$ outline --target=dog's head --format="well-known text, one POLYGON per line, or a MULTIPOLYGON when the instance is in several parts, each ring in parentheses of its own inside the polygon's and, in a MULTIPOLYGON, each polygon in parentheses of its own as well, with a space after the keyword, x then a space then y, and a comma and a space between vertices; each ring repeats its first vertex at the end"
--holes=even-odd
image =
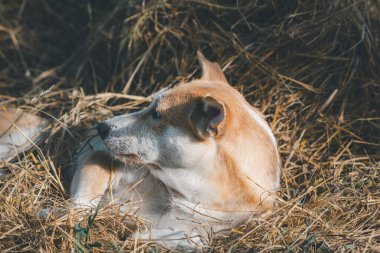
POLYGON ((111 153, 117 158, 123 160, 133 156, 145 163, 153 163, 167 167, 180 168, 193 167, 212 151, 216 151, 216 140, 222 136, 225 130, 226 123, 230 117, 225 99, 231 100, 229 96, 239 95, 227 82, 219 66, 206 60, 200 53, 199 57, 203 70, 202 78, 191 83, 185 83, 154 97, 152 103, 146 109, 133 113, 112 118, 99 124, 98 131, 111 153))
POLYGON ((98 127, 98 131, 111 153, 119 160, 127 160, 133 157, 148 165, 154 165, 152 173, 173 189, 189 198, 188 193, 196 194, 197 189, 203 191, 202 184, 207 181, 207 185, 213 189, 217 198, 225 192, 230 193, 228 189, 231 180, 238 185, 232 188, 248 191, 263 188, 269 192, 278 186, 278 160, 275 141, 272 133, 261 114, 251 107, 240 93, 229 85, 219 65, 208 61, 200 52, 198 56, 203 72, 202 77, 189 83, 183 83, 172 89, 166 91, 154 98, 150 106, 143 110, 138 112, 113 118, 103 122, 98 127), (252 178, 255 182, 248 182, 246 178, 252 178))

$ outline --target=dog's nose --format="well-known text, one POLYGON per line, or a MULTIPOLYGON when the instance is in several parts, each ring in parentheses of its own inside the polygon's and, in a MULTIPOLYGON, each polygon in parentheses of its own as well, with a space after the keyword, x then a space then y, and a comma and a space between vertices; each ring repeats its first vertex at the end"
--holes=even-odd
POLYGON ((108 136, 111 129, 111 127, 106 123, 102 122, 97 126, 97 130, 99 135, 102 139, 104 139, 108 136))

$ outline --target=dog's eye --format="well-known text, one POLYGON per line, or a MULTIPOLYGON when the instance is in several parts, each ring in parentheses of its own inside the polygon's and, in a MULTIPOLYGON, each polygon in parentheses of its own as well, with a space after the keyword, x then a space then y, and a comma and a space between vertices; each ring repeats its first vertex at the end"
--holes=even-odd
POLYGON ((151 112, 152 118, 157 120, 161 118, 161 115, 160 114, 156 109, 155 107, 151 112))

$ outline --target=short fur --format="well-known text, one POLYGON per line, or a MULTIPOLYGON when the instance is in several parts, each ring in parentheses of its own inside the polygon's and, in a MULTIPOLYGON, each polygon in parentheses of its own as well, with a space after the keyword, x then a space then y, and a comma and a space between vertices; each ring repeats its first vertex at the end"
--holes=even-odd
POLYGON ((0 160, 8 160, 13 158, 30 148, 37 142, 42 138, 43 131, 48 124, 48 121, 35 115, 25 112, 19 109, 11 108, 0 108, 0 160))
MULTIPOLYGON (((106 192, 119 202, 129 200, 137 204, 126 205, 124 212, 139 209, 139 214, 150 221, 153 228, 152 237, 164 243, 166 238, 177 239, 194 236, 193 240, 165 241, 172 249, 180 245, 187 247, 199 247, 206 243, 199 238, 210 232, 229 228, 248 219, 251 215, 257 215, 272 209, 275 202, 275 194, 279 186, 280 165, 275 138, 264 117, 258 110, 251 107, 241 94, 229 85, 219 65, 208 61, 200 52, 198 55, 203 71, 202 77, 189 83, 183 83, 155 98, 149 107, 139 112, 113 118, 101 123, 109 128, 103 140, 108 150, 89 154, 81 161, 75 174, 71 189, 72 197, 77 205, 96 205, 101 198, 106 199, 106 192)), ((140 238, 147 239, 146 235, 139 235, 140 238)))

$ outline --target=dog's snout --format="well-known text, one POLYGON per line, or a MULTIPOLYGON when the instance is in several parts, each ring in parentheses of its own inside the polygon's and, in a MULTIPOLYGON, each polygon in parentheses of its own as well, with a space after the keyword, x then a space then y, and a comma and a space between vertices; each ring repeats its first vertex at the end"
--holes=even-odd
POLYGON ((109 124, 102 122, 97 126, 97 130, 99 135, 102 139, 104 139, 108 136, 111 129, 111 126, 109 124))

